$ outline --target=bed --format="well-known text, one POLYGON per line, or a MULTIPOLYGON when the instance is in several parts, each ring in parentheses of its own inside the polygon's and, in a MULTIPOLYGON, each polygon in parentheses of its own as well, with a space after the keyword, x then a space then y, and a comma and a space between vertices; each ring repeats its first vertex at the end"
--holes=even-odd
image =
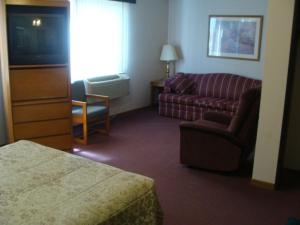
POLYGON ((20 141, 0 148, 0 225, 7 225, 162 225, 162 212, 155 192, 153 179, 128 172, 61 151, 47 147, 28 141, 20 141))

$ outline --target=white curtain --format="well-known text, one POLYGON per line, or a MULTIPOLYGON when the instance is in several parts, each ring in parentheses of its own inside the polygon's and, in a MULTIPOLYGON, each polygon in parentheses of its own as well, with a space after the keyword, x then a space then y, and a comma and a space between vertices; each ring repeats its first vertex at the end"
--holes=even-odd
POLYGON ((71 33, 70 37, 71 41, 71 75, 72 81, 85 79, 91 77, 114 74, 119 73, 126 72, 127 56, 128 14, 127 4, 120 2, 104 0, 71 0, 71 33))

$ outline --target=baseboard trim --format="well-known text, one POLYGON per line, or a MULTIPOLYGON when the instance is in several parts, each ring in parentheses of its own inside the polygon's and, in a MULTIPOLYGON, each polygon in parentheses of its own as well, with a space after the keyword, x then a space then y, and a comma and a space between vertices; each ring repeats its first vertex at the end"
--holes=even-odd
POLYGON ((275 184, 269 183, 270 182, 261 181, 254 179, 252 179, 251 182, 252 185, 260 188, 271 190, 275 190, 275 184))

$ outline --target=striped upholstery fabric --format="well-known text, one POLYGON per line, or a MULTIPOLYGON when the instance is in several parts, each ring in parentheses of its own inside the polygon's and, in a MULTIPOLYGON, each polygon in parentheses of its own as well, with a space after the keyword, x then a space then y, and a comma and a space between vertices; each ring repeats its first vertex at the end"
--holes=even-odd
POLYGON ((176 118, 185 120, 189 120, 191 121, 199 119, 203 119, 203 113, 205 112, 212 111, 219 112, 217 111, 223 112, 228 115, 231 116, 235 113, 233 112, 227 111, 209 108, 193 106, 177 104, 167 103, 160 102, 159 109, 159 115, 166 116, 173 118, 176 118))
POLYGON ((171 93, 165 93, 160 95, 159 96, 159 100, 160 102, 164 102, 176 104, 187 105, 195 105, 195 103, 200 97, 196 95, 182 95, 171 93))
POLYGON ((207 74, 200 74, 178 73, 173 76, 165 82, 164 92, 159 97, 159 115, 186 120, 194 120, 202 118, 203 113, 207 111, 220 111, 232 116, 235 113, 239 103, 239 99, 242 93, 247 90, 261 85, 261 81, 232 74, 221 73, 207 74), (189 95, 174 93, 171 87, 172 81, 182 76, 194 81, 194 85, 189 95))
POLYGON ((187 78, 183 76, 178 76, 170 82, 170 84, 171 90, 178 94, 190 94, 190 93, 193 89, 194 84, 195 82, 191 79, 187 78))
POLYGON ((224 111, 235 112, 237 108, 238 104, 238 101, 230 100, 222 98, 203 97, 195 101, 194 103, 196 106, 208 108, 224 111))
POLYGON ((172 91, 172 87, 171 89, 172 83, 172 82, 180 76, 184 76, 184 74, 182 73, 178 73, 174 75, 173 76, 166 80, 165 79, 164 88, 164 93, 171 93, 172 91))

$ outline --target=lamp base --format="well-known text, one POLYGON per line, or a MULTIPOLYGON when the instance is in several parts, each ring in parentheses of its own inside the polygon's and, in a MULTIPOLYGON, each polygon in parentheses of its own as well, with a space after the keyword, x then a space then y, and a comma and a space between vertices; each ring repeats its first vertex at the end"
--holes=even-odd
POLYGON ((166 79, 168 79, 170 74, 170 62, 166 62, 166 79))

